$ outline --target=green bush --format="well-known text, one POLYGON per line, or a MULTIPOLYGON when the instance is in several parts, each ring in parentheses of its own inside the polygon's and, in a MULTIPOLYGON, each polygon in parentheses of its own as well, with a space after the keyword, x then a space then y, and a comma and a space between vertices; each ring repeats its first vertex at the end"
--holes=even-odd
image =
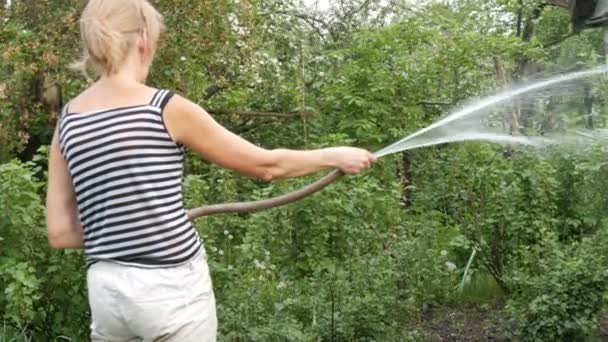
POLYGON ((53 339, 60 335, 78 339, 86 339, 89 321, 84 278, 85 270, 81 251, 53 251, 48 245, 45 231, 43 197, 43 183, 34 175, 40 170, 33 164, 14 161, 0 165, 0 244, 0 319, 10 326, 20 327, 40 339, 53 339))
MULTIPOLYGON (((309 199, 278 209, 265 211, 250 215, 230 215, 209 217, 196 221, 208 253, 217 298, 221 340, 239 340, 282 341, 341 340, 358 341, 414 338, 416 333, 405 334, 401 323, 413 319, 426 298, 421 288, 440 276, 439 284, 455 285, 433 245, 435 240, 422 243, 427 237, 437 236, 432 228, 421 235, 414 233, 413 226, 426 218, 414 218, 410 224, 404 224, 405 212, 400 208, 397 184, 380 180, 391 169, 379 167, 368 177, 347 178, 309 199)), ((212 195, 237 196, 241 184, 215 178, 214 172, 204 178, 191 175, 186 178, 185 197, 188 207, 200 205, 212 195), (214 189, 209 192, 210 182, 214 189)), ((251 198, 261 198, 283 193, 311 181, 303 179, 262 185, 252 192, 251 198)), ((438 301, 443 287, 437 287, 438 301)))
POLYGON ((605 236, 585 239, 581 242, 572 244, 566 248, 557 244, 550 244, 549 256, 540 261, 541 272, 528 275, 517 274, 513 279, 517 291, 509 302, 508 311, 517 327, 517 336, 523 340, 538 341, 570 341, 584 338, 595 332, 605 303, 605 295, 608 288, 608 271, 606 267, 605 252, 600 251, 607 246, 605 236))
MULTIPOLYGON (((601 230, 608 211, 608 173, 604 146, 576 146, 576 151, 558 150, 556 155, 475 143, 424 148, 385 158, 370 171, 359 177, 344 179, 315 196, 286 207, 250 215, 226 215, 200 219, 196 224, 208 252, 218 306, 220 339, 230 341, 397 341, 421 338, 406 331, 423 320, 426 308, 441 311, 443 306, 483 305, 503 296, 510 302, 508 313, 519 328, 518 337, 543 340, 570 339, 591 333, 597 322, 605 286, 606 240, 601 230), (466 278, 462 272, 474 248, 476 254, 466 278)), ((524 9, 497 0, 480 9, 477 1, 453 1, 448 4, 431 4, 401 13, 401 6, 377 7, 383 1, 347 2, 327 26, 318 31, 315 12, 302 18, 298 1, 216 1, 211 12, 205 2, 159 0, 168 28, 149 83, 175 90, 214 112, 256 112, 307 113, 301 116, 268 118, 245 115, 216 115, 218 120, 236 133, 265 148, 308 148, 346 144, 375 149, 397 140, 433 122, 466 99, 505 85, 505 80, 535 78, 526 73, 538 67, 554 72, 603 60, 600 31, 588 31, 564 41, 562 46, 551 44, 568 33, 567 12, 529 0, 524 9), (528 42, 505 31, 516 18, 534 33, 528 42)), ((45 237, 42 170, 31 164, 12 162, 0 165, 0 317, 9 329, 0 339, 55 340, 62 335, 75 341, 87 340, 89 319, 82 252, 50 250, 45 237)), ((65 68, 77 56, 79 1, 12 1, 10 6, 0 6, 2 63, 0 67, 0 163, 16 158, 29 159, 33 148, 50 140, 59 108, 88 85, 65 68), (53 89, 62 91, 56 102, 47 97, 53 89)), ((315 177, 267 184, 236 175, 195 157, 187 157, 184 189, 186 206, 270 197, 305 185, 315 177)), ((540 99, 534 107, 513 100, 522 128, 532 135, 537 127, 550 134, 564 123, 605 128, 606 102, 599 97, 608 90, 607 81, 590 81, 588 94, 540 99)), ((506 116, 502 128, 510 130, 506 116)))

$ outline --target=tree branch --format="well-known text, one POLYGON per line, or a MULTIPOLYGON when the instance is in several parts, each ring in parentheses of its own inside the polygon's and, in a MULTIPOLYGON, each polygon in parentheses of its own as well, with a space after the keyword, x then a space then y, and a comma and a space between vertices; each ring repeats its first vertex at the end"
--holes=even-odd
POLYGON ((568 0, 551 0, 544 4, 544 5, 557 7, 564 8, 569 10, 570 9, 568 0))
POLYGON ((260 117, 264 117, 287 118, 299 118, 308 114, 303 113, 293 112, 276 112, 254 111, 242 111, 220 110, 208 110, 208 113, 214 115, 235 115, 239 116, 260 117))
POLYGON ((347 12, 342 16, 342 19, 351 18, 355 15, 362 11, 364 9, 369 6, 370 0, 366 0, 362 2, 362 3, 358 8, 354 8, 347 12))
POLYGON ((320 25, 331 37, 334 41, 336 38, 329 24, 323 20, 314 16, 302 13, 283 11, 276 11, 275 14, 290 16, 299 19, 303 21, 307 24, 322 38, 326 38, 321 30, 315 23, 320 25))
POLYGON ((207 100, 211 99, 211 98, 219 93, 221 93, 227 87, 224 87, 216 85, 211 85, 213 86, 210 86, 204 90, 204 99, 207 100))
POLYGON ((577 34, 574 32, 572 32, 559 38, 553 41, 546 44, 542 45, 542 48, 549 48, 560 44, 566 40, 572 37, 577 34))
POLYGON ((429 106, 448 106, 453 104, 451 102, 437 101, 420 101, 416 104, 418 105, 429 106))

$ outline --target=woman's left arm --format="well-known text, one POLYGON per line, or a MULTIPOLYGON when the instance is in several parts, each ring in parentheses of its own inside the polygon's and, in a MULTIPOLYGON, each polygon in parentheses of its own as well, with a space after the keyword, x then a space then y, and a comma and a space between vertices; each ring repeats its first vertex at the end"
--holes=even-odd
POLYGON ((83 248, 83 230, 79 219, 75 193, 71 177, 68 171, 67 163, 61 152, 59 144, 58 131, 56 130, 51 144, 49 160, 48 182, 46 202, 47 215, 46 217, 48 240, 51 246, 58 249, 71 248, 83 248))

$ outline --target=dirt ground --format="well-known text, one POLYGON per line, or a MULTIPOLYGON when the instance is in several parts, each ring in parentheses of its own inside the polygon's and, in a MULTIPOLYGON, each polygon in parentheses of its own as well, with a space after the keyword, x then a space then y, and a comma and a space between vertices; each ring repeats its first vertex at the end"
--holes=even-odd
MULTIPOLYGON (((503 319, 500 318, 500 309, 489 307, 472 307, 462 309, 440 308, 429 310, 423 314, 419 327, 425 331, 425 341, 431 341, 435 342, 444 341, 456 342, 463 341, 512 341, 509 337, 508 330, 503 319)), ((590 337, 587 341, 593 342, 598 341, 604 341, 608 342, 608 311, 601 321, 596 336, 590 337)))
POLYGON ((434 310, 430 310, 424 313, 422 327, 426 334, 425 340, 434 341, 510 341, 504 333, 504 329, 501 325, 501 321, 497 314, 497 310, 493 308, 485 308, 473 307, 464 309, 460 308, 456 309, 444 308, 434 310))
POLYGON ((598 341, 608 341, 608 313, 605 313, 603 319, 601 320, 599 329, 598 334, 598 341))

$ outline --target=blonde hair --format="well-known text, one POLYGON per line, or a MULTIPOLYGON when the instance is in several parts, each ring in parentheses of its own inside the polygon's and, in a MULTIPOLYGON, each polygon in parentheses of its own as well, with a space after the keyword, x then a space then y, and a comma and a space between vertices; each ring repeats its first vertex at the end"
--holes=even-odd
POLYGON ((147 37, 149 46, 152 54, 155 49, 160 35, 164 27, 162 17, 147 0, 89 0, 82 14, 80 21, 80 26, 83 49, 83 56, 81 60, 73 64, 72 68, 83 72, 88 77, 87 70, 92 69, 97 75, 116 73, 128 55, 138 34, 144 33, 147 37))

